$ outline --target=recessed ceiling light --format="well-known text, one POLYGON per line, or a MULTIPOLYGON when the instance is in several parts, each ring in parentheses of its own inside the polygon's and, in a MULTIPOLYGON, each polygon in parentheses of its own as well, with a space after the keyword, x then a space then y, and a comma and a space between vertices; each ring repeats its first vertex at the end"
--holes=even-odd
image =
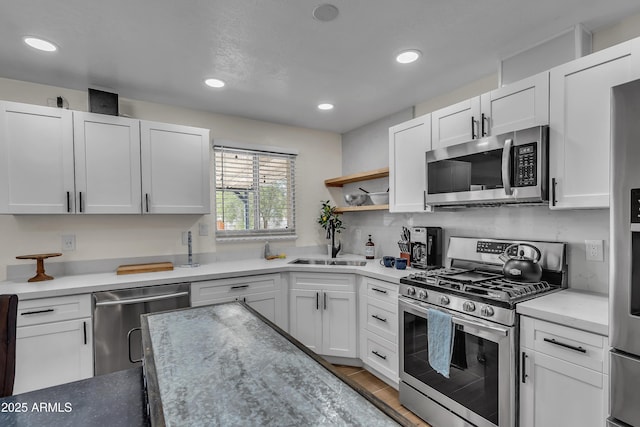
POLYGON ((320 103, 317 108, 321 110, 332 110, 334 107, 334 105, 329 103, 320 103))
POLYGON ((42 51, 51 52, 56 51, 57 47, 52 43, 48 41, 39 38, 31 37, 24 37, 24 42, 31 47, 42 51))
POLYGON ((402 64, 406 64, 411 63, 417 60, 421 56, 421 52, 417 50, 413 49, 412 50, 408 50, 404 51, 397 55, 396 60, 398 62, 402 64))
POLYGON ((225 86, 225 82, 221 80, 213 78, 211 78, 205 80, 205 84, 211 87, 216 88, 221 88, 225 86))

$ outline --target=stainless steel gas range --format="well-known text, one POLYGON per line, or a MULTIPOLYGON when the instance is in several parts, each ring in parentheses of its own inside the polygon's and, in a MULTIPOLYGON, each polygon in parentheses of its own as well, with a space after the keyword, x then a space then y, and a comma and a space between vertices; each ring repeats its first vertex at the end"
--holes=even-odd
MULTIPOLYGON (((518 321, 515 308, 518 303, 567 286, 566 248, 564 243, 451 237, 447 253, 447 267, 414 273, 400 280, 399 304, 400 342, 400 400, 403 405, 436 427, 476 426, 481 427, 514 427, 517 423, 518 321), (541 251, 542 280, 534 283, 525 283, 506 280, 502 274, 503 261, 499 257, 512 243, 525 243, 536 246, 541 251), (428 317, 431 309, 450 314, 453 327, 451 360, 448 378, 436 372, 429 363, 428 317)), ((529 247, 523 245, 512 248, 510 255, 529 255, 529 247)))

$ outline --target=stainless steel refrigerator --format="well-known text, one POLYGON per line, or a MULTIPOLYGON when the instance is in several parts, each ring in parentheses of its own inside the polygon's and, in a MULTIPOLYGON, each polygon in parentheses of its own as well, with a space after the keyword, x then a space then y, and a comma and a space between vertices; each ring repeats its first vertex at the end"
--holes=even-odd
POLYGON ((612 88, 612 133, 610 205, 610 292, 609 299, 610 317, 609 338, 612 349, 610 355, 610 415, 608 426, 627 426, 640 427, 640 79, 612 88))

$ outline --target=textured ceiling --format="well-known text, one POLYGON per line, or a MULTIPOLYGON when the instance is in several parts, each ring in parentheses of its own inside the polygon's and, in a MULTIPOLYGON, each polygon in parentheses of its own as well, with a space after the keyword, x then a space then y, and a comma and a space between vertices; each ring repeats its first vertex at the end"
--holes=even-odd
POLYGON ((498 58, 520 51, 582 22, 590 30, 615 22, 627 14, 640 12, 638 0, 331 0, 341 11, 336 21, 322 22, 313 19, 312 10, 324 0, 101 0, 0 0, 0 76, 81 90, 91 87, 107 88, 124 97, 343 133, 497 71, 498 58), (28 34, 48 39, 60 47, 55 54, 42 54, 26 47, 21 39, 28 34), (394 55, 404 48, 416 48, 424 52, 421 61, 410 65, 395 64, 394 55), (223 90, 208 89, 202 80, 215 76, 228 82, 223 90), (320 112, 315 106, 321 102, 335 103, 334 111, 320 112))

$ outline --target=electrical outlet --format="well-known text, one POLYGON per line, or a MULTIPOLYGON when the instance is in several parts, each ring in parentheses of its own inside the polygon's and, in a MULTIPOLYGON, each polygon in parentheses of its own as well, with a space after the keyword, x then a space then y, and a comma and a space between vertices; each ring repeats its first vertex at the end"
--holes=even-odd
POLYGON ((208 236, 209 232, 209 229, 208 224, 204 223, 199 223, 199 236, 208 236))
POLYGON ((355 240, 359 242, 362 238, 362 233, 361 229, 357 228, 356 230, 355 228, 355 240))
POLYGON ((184 231, 186 232, 182 232, 182 245, 186 246, 187 244, 188 246, 188 232, 184 231))
POLYGON ((64 235, 61 237, 62 245, 62 250, 65 251, 74 251, 76 246, 76 244, 75 235, 64 235))
POLYGON ((600 261, 600 262, 604 261, 604 255, 603 250, 604 244, 603 240, 585 240, 585 244, 586 258, 587 261, 600 261))

